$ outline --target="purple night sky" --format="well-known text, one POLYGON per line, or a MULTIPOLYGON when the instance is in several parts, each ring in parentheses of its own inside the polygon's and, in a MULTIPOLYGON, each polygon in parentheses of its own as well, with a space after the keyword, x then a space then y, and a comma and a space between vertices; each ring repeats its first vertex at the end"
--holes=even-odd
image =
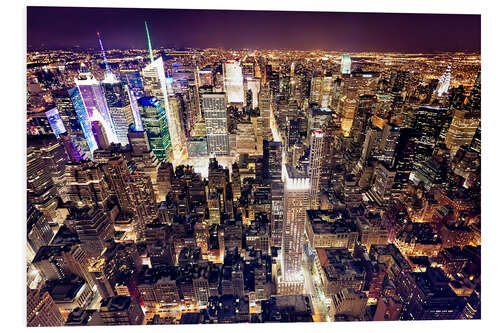
POLYGON ((288 49, 307 50, 316 49, 346 51, 431 52, 440 51, 480 51, 480 31, 481 21, 479 15, 433 14, 338 13, 334 12, 299 12, 222 10, 135 9, 119 8, 38 7, 27 7, 27 44, 29 48, 66 48, 78 45, 84 48, 98 48, 96 34, 97 30, 101 33, 106 48, 147 48, 143 21, 148 21, 153 47, 186 47, 203 48, 212 47, 235 48, 288 49))

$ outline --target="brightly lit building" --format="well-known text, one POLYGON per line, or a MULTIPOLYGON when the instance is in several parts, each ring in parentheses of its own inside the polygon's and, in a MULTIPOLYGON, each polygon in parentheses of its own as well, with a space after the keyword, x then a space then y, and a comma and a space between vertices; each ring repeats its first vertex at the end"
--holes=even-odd
POLYGON ((447 93, 450 85, 451 77, 451 64, 449 64, 444 74, 440 77, 437 88, 436 89, 438 96, 442 96, 442 95, 447 93))
POLYGON ((106 75, 105 79, 101 83, 105 96, 113 123, 115 127, 118 142, 125 146, 129 143, 128 140, 127 135, 129 127, 135 123, 132 108, 130 101, 130 93, 128 87, 117 79, 114 75, 110 73, 112 75, 106 75))
POLYGON ((166 113, 164 108, 160 104, 160 103, 156 97, 143 97, 138 100, 141 110, 141 116, 143 125, 148 137, 149 143, 153 152, 158 159, 164 161, 170 159, 172 150, 166 113))
POLYGON ((453 109, 453 117, 452 121, 445 138, 445 143, 451 154, 454 155, 461 146, 470 144, 479 125, 480 121, 480 116, 479 112, 465 110, 453 109))
POLYGON ((90 153, 86 139, 80 122, 71 98, 69 91, 65 89, 60 90, 56 90, 51 93, 57 108, 60 117, 64 125, 66 132, 71 140, 73 145, 78 148, 83 152, 90 153))
POLYGON ((89 153, 92 154, 97 148, 97 144, 93 135, 91 125, 91 120, 88 114, 83 101, 82 96, 78 88, 73 88, 68 91, 79 122, 81 126, 85 139, 87 143, 89 153))
POLYGON ((45 114, 49 122, 51 128, 56 137, 59 137, 60 134, 66 132, 66 130, 63 122, 58 111, 57 106, 46 111, 45 114))
POLYGON ((242 69, 239 62, 235 60, 228 60, 223 63, 224 90, 227 95, 227 100, 228 104, 233 103, 244 104, 243 78, 242 69))
POLYGON ((99 121, 105 129, 106 135, 109 141, 117 143, 118 142, 114 126, 104 95, 102 88, 98 80, 94 77, 85 64, 82 63, 80 69, 79 75, 75 79, 75 84, 79 91, 85 109, 90 120, 91 121, 99 121))
POLYGON ((278 294, 301 294, 304 287, 304 277, 302 273, 302 252, 307 210, 310 209, 310 180, 306 175, 301 173, 291 166, 287 164, 284 169, 285 182, 284 191, 284 221, 283 225, 281 278, 278 282, 278 294))
MULTIPOLYGON (((101 83, 105 97, 115 129, 118 141, 125 146, 129 143, 127 137, 128 129, 132 126, 137 130, 143 130, 137 102, 133 94, 128 85, 119 80, 111 71, 108 63, 102 41, 99 33, 97 33, 100 46, 106 70, 105 77, 101 83)), ((125 78, 130 82, 129 77, 125 78)))
POLYGON ((321 172, 322 159, 324 158, 322 153, 323 143, 324 134, 322 130, 314 129, 311 134, 310 153, 310 164, 308 172, 310 179, 310 183, 311 205, 314 207, 318 207, 319 203, 319 187, 321 172))
POLYGON ((340 70, 341 74, 350 74, 351 72, 351 59, 349 55, 348 54, 344 54, 341 59, 341 63, 340 70))
POLYGON ((167 80, 165 74, 163 60, 161 56, 154 60, 148 28, 146 23, 146 30, 148 42, 149 52, 151 62, 141 72, 143 80, 144 90, 146 96, 152 96, 156 97, 165 111, 168 123, 168 128, 174 156, 174 159, 181 158, 184 147, 184 137, 178 115, 174 115, 170 105, 167 90, 167 80))
POLYGON ((245 81, 246 88, 244 89, 251 91, 252 95, 252 105, 246 105, 254 109, 258 107, 259 105, 259 101, 260 83, 260 79, 250 78, 246 78, 245 81))

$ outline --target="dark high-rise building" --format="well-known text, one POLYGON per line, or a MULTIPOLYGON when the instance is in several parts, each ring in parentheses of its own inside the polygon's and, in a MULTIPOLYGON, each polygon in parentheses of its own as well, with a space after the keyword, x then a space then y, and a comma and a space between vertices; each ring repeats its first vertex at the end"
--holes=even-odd
POLYGON ((30 257, 33 257, 40 248, 49 244, 54 234, 45 216, 39 211, 28 201, 27 220, 27 230, 28 250, 27 252, 30 257))
POLYGON ((78 163, 68 163, 66 166, 65 175, 68 200, 79 206, 88 205, 97 205, 101 207, 104 207, 109 199, 110 195, 109 185, 106 181, 104 171, 101 165, 98 165, 91 161, 82 161, 78 163))
POLYGON ((417 160, 422 160, 426 157, 430 156, 438 140, 444 123, 444 119, 448 110, 445 108, 441 108, 429 106, 422 106, 415 112, 414 119, 413 128, 421 132, 421 136, 418 141, 416 154, 417 160))
POLYGON ((355 113, 355 115, 351 129, 350 135, 353 137, 353 142, 358 145, 362 145, 364 141, 366 131, 369 121, 374 113, 376 105, 377 100, 375 95, 360 95, 358 103, 355 113))
POLYGON ((57 189, 52 178, 48 164, 42 153, 34 147, 27 146, 27 193, 28 199, 32 202, 35 207, 51 219, 54 217, 54 211, 58 204, 58 197, 57 189))
POLYGON ((174 176, 174 172, 172 164, 167 162, 162 162, 158 170, 157 181, 158 186, 158 190, 161 201, 163 201, 163 200, 170 191, 171 189, 171 185, 172 179, 174 176))
POLYGON ((397 288, 399 296, 402 301, 401 319, 406 320, 444 320, 457 319, 462 311, 463 305, 462 298, 456 295, 449 285, 449 280, 440 268, 429 268, 424 272, 404 274, 398 284, 397 288))
POLYGON ((47 291, 43 292, 36 289, 28 289, 27 294, 27 327, 64 326, 64 319, 53 299, 47 291))
POLYGON ((393 189, 396 193, 404 190, 409 181, 409 176, 414 167, 414 163, 416 158, 417 146, 419 138, 421 138, 421 134, 419 131, 409 128, 402 128, 395 148, 394 157, 390 166, 395 169, 396 173, 394 179, 393 189))
POLYGON ((475 80, 473 88, 470 94, 467 99, 466 104, 466 109, 470 111, 481 111, 481 72, 479 71, 475 80))
POLYGON ((42 161, 46 168, 44 171, 48 173, 53 182, 59 196, 65 201, 66 199, 66 185, 64 175, 65 165, 68 160, 68 157, 65 151, 64 146, 54 135, 37 135, 35 136, 28 136, 27 143, 29 151, 35 152, 42 161))
POLYGON ((86 206, 81 208, 72 207, 65 221, 69 228, 76 231, 84 249, 92 256, 97 256, 106 248, 106 241, 114 239, 114 226, 109 217, 100 209, 86 206))
POLYGON ((263 151, 264 157, 264 165, 266 176, 273 180, 280 181, 282 176, 282 147, 281 142, 267 141, 263 141, 264 147, 263 151))
POLYGON ((100 306, 99 313, 105 325, 139 325, 143 324, 144 318, 144 314, 140 306, 134 297, 128 296, 123 296, 119 295, 103 299, 100 306))
POLYGON ((109 146, 109 141, 106 135, 105 130, 101 122, 97 121, 92 121, 91 125, 93 134, 96 142, 97 144, 98 149, 107 149, 109 146))

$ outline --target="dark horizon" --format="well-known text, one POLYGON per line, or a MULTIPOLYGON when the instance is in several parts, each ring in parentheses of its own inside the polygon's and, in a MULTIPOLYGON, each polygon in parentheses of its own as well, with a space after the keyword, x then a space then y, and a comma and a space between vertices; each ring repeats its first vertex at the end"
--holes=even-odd
POLYGON ((184 48, 265 49, 316 50, 360 52, 364 51, 414 53, 456 52, 480 52, 481 44, 481 15, 457 14, 420 14, 328 12, 264 11, 187 9, 76 7, 43 7, 27 6, 27 45, 29 49, 60 49, 78 46, 85 49, 96 49, 98 45, 96 33, 100 32, 106 49, 147 49, 144 21, 148 22, 153 48, 169 47, 184 48))

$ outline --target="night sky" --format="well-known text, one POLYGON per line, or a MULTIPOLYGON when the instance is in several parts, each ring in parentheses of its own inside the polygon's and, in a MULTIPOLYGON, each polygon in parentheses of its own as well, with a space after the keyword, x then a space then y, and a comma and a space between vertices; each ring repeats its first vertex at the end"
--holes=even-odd
POLYGON ((96 34, 97 30, 101 33, 105 49, 147 48, 143 21, 148 21, 153 47, 187 47, 202 48, 213 47, 234 48, 287 49, 308 50, 315 49, 347 51, 429 52, 444 51, 480 51, 480 15, 356 13, 312 12, 244 11, 106 8, 48 7, 27 7, 27 44, 29 48, 66 48, 76 46, 87 48, 98 48, 96 34))

